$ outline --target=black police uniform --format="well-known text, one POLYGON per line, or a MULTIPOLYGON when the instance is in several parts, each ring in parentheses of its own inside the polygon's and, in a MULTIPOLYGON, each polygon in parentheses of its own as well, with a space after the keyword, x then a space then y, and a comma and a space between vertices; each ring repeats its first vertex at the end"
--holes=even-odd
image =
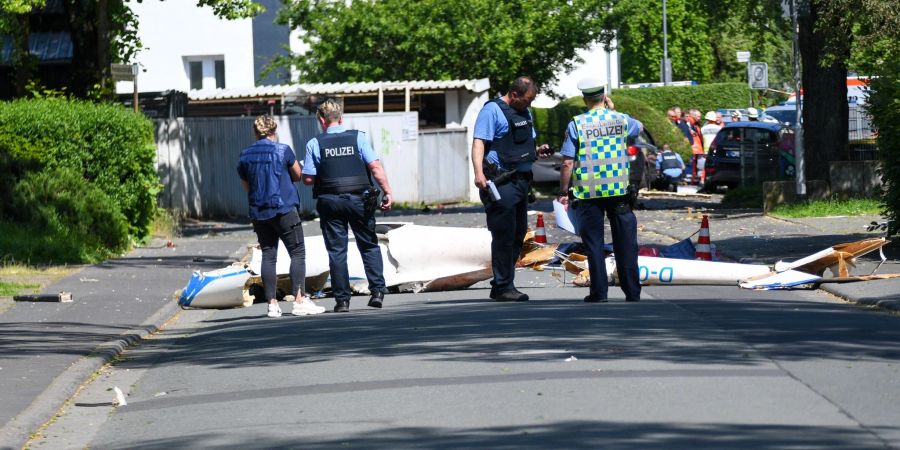
MULTIPOLYGON (((496 186, 500 196, 500 200, 492 200, 484 189, 479 193, 484 204, 487 218, 487 226, 492 236, 491 248, 493 276, 491 298, 497 297, 505 291, 514 290, 515 265, 521 252, 524 237, 527 231, 527 208, 532 176, 532 171, 517 172, 503 176, 496 186)), ((486 143, 485 155, 491 150, 496 151, 502 164, 506 169, 515 170, 519 163, 535 161, 536 155, 533 122, 529 113, 515 110, 502 100, 498 98, 490 100, 498 105, 509 125, 509 132, 502 137, 486 143)), ((485 174, 488 179, 496 179, 500 174, 488 170, 485 174)), ((527 300, 527 296, 523 295, 519 300, 527 300)), ((489 164, 485 160, 485 168, 489 164)))
POLYGON ((374 208, 367 208, 364 193, 372 187, 367 167, 360 154, 357 130, 348 130, 338 133, 324 133, 317 136, 320 153, 320 159, 315 180, 314 195, 317 199, 317 211, 320 216, 320 224, 329 258, 331 284, 336 302, 348 302, 352 294, 349 283, 349 273, 347 265, 348 225, 353 232, 364 266, 371 293, 383 293, 386 289, 383 273, 383 262, 375 231, 374 208))

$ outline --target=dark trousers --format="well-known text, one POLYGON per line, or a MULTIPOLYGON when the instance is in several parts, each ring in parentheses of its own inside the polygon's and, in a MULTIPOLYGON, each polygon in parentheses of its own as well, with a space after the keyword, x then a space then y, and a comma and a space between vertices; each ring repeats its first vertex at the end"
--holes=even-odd
POLYGON ((320 216, 320 224, 329 258, 331 285, 336 301, 350 300, 351 293, 347 263, 348 227, 353 231, 358 249, 364 266, 370 292, 385 292, 382 256, 375 231, 375 219, 373 213, 366 213, 362 196, 357 194, 322 194, 318 196, 317 211, 320 216))
POLYGON ((279 239, 283 242, 291 258, 290 269, 290 274, 292 290, 289 295, 302 294, 302 288, 305 281, 305 251, 304 238, 301 221, 296 209, 287 213, 278 215, 271 219, 251 222, 256 233, 262 253, 261 270, 261 275, 267 300, 276 299, 277 277, 276 268, 278 244, 279 239))
POLYGON ((628 301, 640 299, 641 286, 639 280, 637 232, 637 221, 625 196, 613 197, 575 201, 574 206, 580 229, 580 235, 589 252, 588 257, 590 280, 590 295, 596 299, 608 299, 608 283, 604 247, 604 213, 610 223, 616 267, 622 289, 628 301))
POLYGON ((497 187, 501 197, 499 201, 494 201, 489 198, 484 190, 480 191, 481 198, 485 208, 488 229, 492 234, 491 250, 493 277, 491 284, 495 292, 499 293, 514 287, 515 266, 522 249, 523 240, 527 230, 527 209, 528 195, 530 188, 530 179, 528 175, 516 176, 511 180, 497 187))

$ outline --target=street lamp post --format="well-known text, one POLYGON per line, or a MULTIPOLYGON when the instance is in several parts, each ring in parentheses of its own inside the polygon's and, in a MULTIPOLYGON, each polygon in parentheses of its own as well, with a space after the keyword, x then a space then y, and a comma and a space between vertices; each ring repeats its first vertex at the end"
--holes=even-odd
POLYGON ((665 86, 668 86, 671 81, 671 65, 668 58, 667 39, 667 23, 666 0, 662 0, 662 9, 663 31, 663 52, 664 52, 662 64, 662 81, 665 86))
POLYGON ((799 45, 799 31, 798 10, 799 6, 795 0, 790 0, 790 7, 793 32, 793 73, 795 88, 795 110, 794 145, 795 161, 796 191, 797 195, 802 198, 807 195, 805 176, 805 165, 803 139, 801 81, 801 65, 799 45))

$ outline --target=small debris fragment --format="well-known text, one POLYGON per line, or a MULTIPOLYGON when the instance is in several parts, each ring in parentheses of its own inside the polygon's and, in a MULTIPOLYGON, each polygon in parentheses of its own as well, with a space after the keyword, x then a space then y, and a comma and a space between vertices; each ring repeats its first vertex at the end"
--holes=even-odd
POLYGON ((125 396, 122 390, 118 386, 114 386, 115 398, 113 402, 113 406, 119 407, 128 405, 126 400, 125 396))
POLYGON ((83 277, 79 279, 82 282, 97 282, 100 280, 89 278, 83 277))
POLYGON ((12 300, 16 301, 43 302, 58 302, 65 303, 73 301, 72 294, 68 292, 61 292, 57 294, 43 294, 21 295, 14 296, 12 300))
POLYGON ((563 361, 568 362, 578 361, 576 360, 578 359, 574 356, 570 356, 563 361))

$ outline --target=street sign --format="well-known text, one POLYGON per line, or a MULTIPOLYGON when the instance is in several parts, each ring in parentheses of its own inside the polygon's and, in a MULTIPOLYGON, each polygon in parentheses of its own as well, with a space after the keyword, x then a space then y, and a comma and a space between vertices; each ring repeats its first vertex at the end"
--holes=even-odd
POLYGON ((768 67, 766 62, 752 62, 748 64, 749 76, 749 81, 751 89, 768 89, 768 67))
POLYGON ((138 64, 111 64, 111 76, 114 81, 132 81, 136 77, 138 69, 138 64))
POLYGON ((751 52, 747 51, 738 51, 737 54, 737 61, 740 62, 749 62, 751 56, 751 52))

